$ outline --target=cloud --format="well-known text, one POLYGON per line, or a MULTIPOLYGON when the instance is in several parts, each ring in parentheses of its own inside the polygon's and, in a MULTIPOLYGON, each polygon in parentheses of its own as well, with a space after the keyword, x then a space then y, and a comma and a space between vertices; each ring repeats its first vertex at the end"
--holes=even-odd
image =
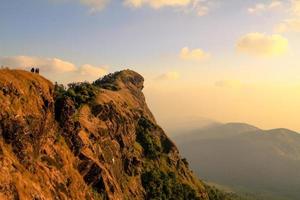
POLYGON ((216 87, 227 88, 233 88, 238 89, 242 87, 242 85, 241 81, 237 80, 219 80, 221 81, 216 81, 215 84, 216 87))
POLYGON ((90 8, 90 12, 93 13, 103 10, 109 2, 111 0, 79 0, 80 3, 90 8))
POLYGON ((164 7, 170 7, 177 8, 182 11, 186 13, 194 12, 195 13, 199 16, 203 16, 209 13, 210 9, 211 4, 212 6, 211 0, 124 0, 124 5, 127 6, 135 8, 139 8, 143 6, 148 6, 154 9, 160 9, 164 7))
POLYGON ((156 80, 178 80, 180 78, 180 74, 178 72, 174 71, 170 71, 170 72, 165 73, 157 77, 156 80))
MULTIPOLYGON (((176 8, 177 11, 182 11, 186 13, 190 13, 191 12, 195 13, 200 16, 203 16, 209 13, 210 9, 210 7, 214 4, 212 0, 122 0, 118 1, 123 3, 126 7, 136 8, 140 8, 144 6, 147 6, 152 8, 156 10, 161 8, 168 7, 176 8)), ((90 8, 90 13, 93 14, 97 12, 101 11, 113 0, 48 0, 48 1, 65 3, 76 2, 89 8, 90 8)))
POLYGON ((89 8, 89 12, 92 14, 103 10, 111 0, 48 0, 48 1, 56 3, 77 3, 85 6, 89 8))
POLYGON ((262 33, 250 33, 243 36, 237 41, 236 48, 238 52, 245 53, 250 55, 259 56, 268 56, 266 57, 274 56, 278 56, 286 53, 288 49, 288 40, 280 35, 276 34, 271 35, 267 35, 262 33))
POLYGON ((207 6, 204 6, 200 5, 199 7, 198 5, 196 11, 198 16, 204 16, 208 14, 210 10, 209 9, 207 6))
POLYGON ((275 31, 279 33, 292 32, 300 32, 300 18, 298 19, 299 18, 295 18, 293 19, 288 19, 283 21, 275 27, 275 31))
POLYGON ((191 0, 125 0, 125 5, 137 8, 143 6, 143 5, 147 5, 155 9, 157 9, 168 6, 171 7, 175 7, 186 6, 190 4, 191 2, 191 0))
POLYGON ((144 0, 125 0, 124 3, 125 6, 133 7, 134 8, 138 8, 142 6, 145 2, 144 0))
POLYGON ((300 1, 298 0, 291 0, 289 11, 290 18, 284 20, 275 26, 274 30, 279 33, 294 32, 300 32, 300 1))
POLYGON ((82 75, 89 76, 100 77, 106 74, 107 74, 107 72, 106 67, 97 67, 87 64, 83 65, 79 68, 79 70, 80 74, 82 75))
POLYGON ((271 11, 282 7, 283 5, 282 1, 276 0, 273 1, 267 4, 265 3, 258 3, 256 4, 252 7, 248 8, 248 13, 253 14, 260 14, 267 11, 271 11))
POLYGON ((298 0, 292 0, 291 11, 293 15, 300 16, 300 1, 298 0))
POLYGON ((204 0, 192 0, 189 6, 185 7, 184 10, 185 13, 195 13, 199 16, 204 16, 208 14, 210 12, 211 8, 215 6, 215 5, 212 1, 204 0))
POLYGON ((59 73, 76 71, 76 69, 75 65, 69 62, 56 58, 44 58, 25 56, 15 56, 11 57, 5 57, 0 59, 0 61, 2 65, 20 69, 29 69, 32 67, 38 67, 42 70, 46 72, 55 72, 59 73))
POLYGON ((62 75, 75 77, 75 79, 79 81, 82 80, 92 80, 103 75, 107 74, 107 67, 100 67, 102 66, 97 67, 89 64, 85 64, 77 68, 73 63, 56 58, 45 58, 25 56, 13 56, 11 57, 6 57, 0 58, 0 64, 7 67, 20 69, 27 70, 31 69, 32 67, 39 68, 41 73, 46 76, 51 74, 54 75, 62 75))
POLYGON ((179 57, 184 60, 189 60, 200 61, 205 60, 210 58, 210 54, 208 53, 207 53, 201 49, 191 49, 191 51, 188 47, 184 47, 183 49, 182 47, 179 57))

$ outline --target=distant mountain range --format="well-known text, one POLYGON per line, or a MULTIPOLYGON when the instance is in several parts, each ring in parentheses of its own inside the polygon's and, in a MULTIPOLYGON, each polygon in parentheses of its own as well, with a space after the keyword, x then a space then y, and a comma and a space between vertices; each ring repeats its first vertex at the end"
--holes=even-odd
POLYGON ((184 156, 188 159, 192 168, 198 175, 206 180, 219 184, 228 186, 238 191, 255 194, 263 199, 300 200, 300 135, 296 132, 286 129, 281 129, 263 130, 251 125, 242 123, 237 123, 219 124, 215 123, 207 127, 196 130, 184 132, 174 138, 184 156))

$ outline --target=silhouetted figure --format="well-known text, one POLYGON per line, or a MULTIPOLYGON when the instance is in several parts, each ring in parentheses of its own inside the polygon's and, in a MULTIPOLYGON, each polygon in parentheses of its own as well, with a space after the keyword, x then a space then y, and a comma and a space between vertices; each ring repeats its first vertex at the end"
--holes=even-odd
POLYGON ((39 74, 39 68, 36 68, 35 71, 36 74, 39 74))
POLYGON ((31 68, 31 72, 34 73, 35 69, 33 68, 31 68))

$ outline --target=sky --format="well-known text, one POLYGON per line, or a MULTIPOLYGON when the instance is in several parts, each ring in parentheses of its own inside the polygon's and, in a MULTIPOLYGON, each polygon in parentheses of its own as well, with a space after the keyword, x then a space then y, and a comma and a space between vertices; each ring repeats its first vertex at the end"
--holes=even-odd
POLYGON ((145 77, 145 94, 150 108, 163 128, 171 131, 180 126, 184 127, 195 126, 196 122, 212 120, 222 122, 246 122, 265 129, 283 127, 300 131, 299 115, 300 111, 300 0, 152 0, 0 0, 0 65, 28 70, 32 66, 39 66, 42 75, 53 81, 64 83, 82 81, 92 81, 108 73, 127 68, 133 69, 145 77))

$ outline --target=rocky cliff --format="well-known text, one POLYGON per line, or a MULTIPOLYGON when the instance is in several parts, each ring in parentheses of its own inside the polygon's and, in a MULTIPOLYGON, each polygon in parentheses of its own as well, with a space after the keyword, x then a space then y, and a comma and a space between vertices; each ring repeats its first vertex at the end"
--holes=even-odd
POLYGON ((60 85, 54 85, 40 75, 18 70, 0 70, 0 199, 45 200, 58 199, 103 200, 178 199, 194 200, 201 199, 209 199, 202 184, 189 169, 186 160, 181 158, 175 145, 158 125, 147 106, 142 92, 144 78, 137 73, 129 70, 120 71, 106 76, 92 83, 72 83, 67 89, 60 85))

